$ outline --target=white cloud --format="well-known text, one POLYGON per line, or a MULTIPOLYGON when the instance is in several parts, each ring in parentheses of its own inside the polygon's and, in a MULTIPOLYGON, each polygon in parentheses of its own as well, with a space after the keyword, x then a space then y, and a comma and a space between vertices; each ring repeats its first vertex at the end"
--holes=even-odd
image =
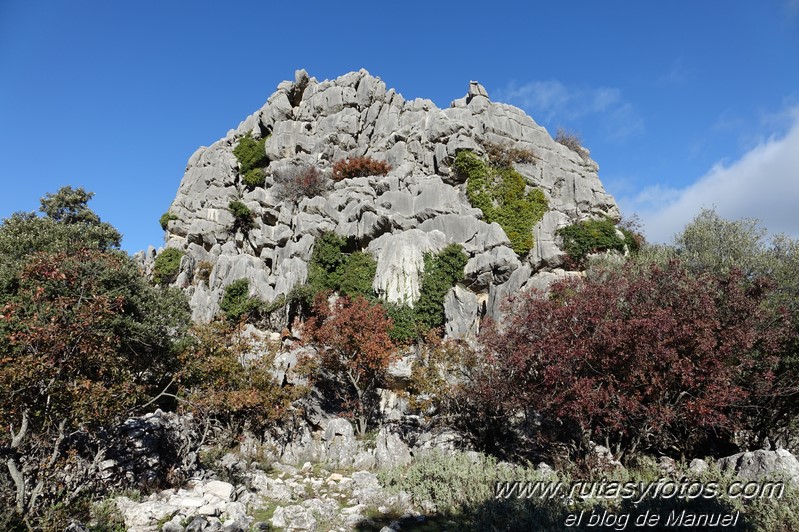
POLYGON ((623 99, 619 88, 605 87, 588 88, 582 87, 569 87, 556 80, 534 81, 521 85, 512 84, 496 92, 497 100, 515 105, 527 111, 535 120, 566 125, 592 115, 602 115, 605 120, 608 136, 619 139, 641 132, 644 128, 644 123, 634 106, 623 99))
POLYGON ((681 57, 673 61, 668 71, 661 76, 657 81, 662 85, 683 85, 689 78, 693 77, 693 72, 688 68, 685 65, 681 57))
POLYGON ((720 216, 730 219, 758 218, 771 233, 786 233, 799 237, 799 107, 794 107, 786 113, 792 118, 792 125, 784 136, 763 141, 743 155, 740 159, 728 165, 718 163, 694 183, 683 189, 666 188, 658 186, 648 188, 633 197, 619 198, 620 207, 624 213, 638 213, 642 220, 647 238, 655 242, 667 242, 698 214, 702 207, 715 207, 720 216))

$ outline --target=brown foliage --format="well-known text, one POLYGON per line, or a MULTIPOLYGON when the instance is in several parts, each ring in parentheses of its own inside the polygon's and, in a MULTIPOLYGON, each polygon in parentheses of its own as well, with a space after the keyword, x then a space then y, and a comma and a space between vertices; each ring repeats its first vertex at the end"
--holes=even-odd
POLYGON ((276 172, 274 177, 275 187, 275 197, 280 201, 288 200, 297 203, 304 197, 313 197, 321 195, 327 188, 329 180, 320 170, 313 166, 301 166, 299 167, 292 167, 276 172))
MULTIPOLYGON (((0 312, 0 421, 5 429, 0 432, 0 447, 5 455, 5 464, 16 488, 14 497, 17 514, 33 518, 47 503, 59 499, 66 506, 77 496, 89 468, 76 467, 81 457, 91 462, 96 448, 90 439, 94 430, 118 422, 148 395, 154 382, 169 368, 166 360, 154 360, 138 346, 130 350, 126 314, 133 311, 115 284, 125 280, 131 264, 121 254, 83 249, 67 253, 36 253, 27 258, 19 276, 17 290, 0 312)), ((1 499, 9 493, 0 493, 1 499)))
POLYGON ((586 151, 583 147, 581 137, 576 133, 568 131, 562 128, 558 128, 556 135, 554 140, 570 149, 585 158, 586 156, 586 151))
POLYGON ((644 450, 661 452, 691 452, 709 444, 728 445, 736 431, 751 429, 762 397, 784 396, 790 391, 774 377, 781 349, 789 335, 785 316, 766 311, 763 302, 767 292, 765 285, 749 282, 737 273, 726 277, 694 276, 676 261, 662 268, 654 265, 640 272, 629 268, 592 279, 557 283, 548 297, 526 297, 517 301, 514 313, 501 329, 485 327, 483 336, 490 368, 481 378, 474 392, 485 397, 486 401, 511 412, 533 407, 542 417, 541 438, 570 441, 576 451, 586 452, 590 440, 613 447, 618 456, 644 450))
POLYGON ((200 281, 208 282, 210 278, 211 273, 213 269, 213 265, 210 261, 202 260, 197 265, 195 273, 195 280, 200 281))
POLYGON ((492 165, 502 168, 507 168, 511 167, 513 163, 520 163, 535 164, 538 158, 532 150, 523 148, 519 148, 510 144, 503 143, 501 144, 489 142, 483 144, 487 155, 492 165))
POLYGON ((0 369, 1 404, 0 417, 5 427, 19 422, 25 410, 29 410, 31 428, 48 431, 66 419, 68 426, 95 425, 106 421, 135 402, 143 393, 143 384, 137 373, 146 368, 149 361, 122 356, 120 348, 122 341, 115 327, 115 318, 124 314, 124 299, 101 291, 97 286, 103 282, 102 272, 121 268, 122 257, 115 254, 84 250, 73 253, 35 254, 24 268, 21 277, 20 296, 2 309, 7 352, 0 369))
POLYGON ((192 340, 179 356, 182 367, 177 379, 182 409, 194 414, 196 418, 217 425, 228 438, 236 438, 246 429, 256 434, 269 426, 286 418, 290 411, 290 404, 308 391, 304 387, 284 386, 276 381, 271 369, 279 344, 272 344, 256 337, 243 334, 241 326, 233 326, 223 322, 216 322, 206 325, 197 325, 190 331, 192 340))
POLYGON ((349 387, 347 402, 356 418, 360 435, 365 433, 369 422, 375 414, 377 388, 383 383, 388 366, 397 358, 395 345, 387 334, 393 323, 381 305, 369 303, 362 295, 352 299, 348 297, 337 298, 331 305, 327 299, 327 293, 317 294, 313 307, 313 317, 306 322, 304 334, 318 350, 322 369, 329 371, 349 387))
POLYGON ((347 178, 362 177, 380 175, 386 175, 391 169, 390 165, 383 161, 378 161, 366 156, 339 160, 333 165, 332 176, 334 181, 340 181, 347 178))

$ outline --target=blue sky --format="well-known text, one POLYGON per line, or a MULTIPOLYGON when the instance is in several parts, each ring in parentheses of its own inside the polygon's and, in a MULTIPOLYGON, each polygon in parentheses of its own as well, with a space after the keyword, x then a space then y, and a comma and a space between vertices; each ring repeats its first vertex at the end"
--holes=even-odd
POLYGON ((113 2, 94 0, 50 1, 0 0, 0 218, 19 210, 36 210, 40 197, 67 184, 95 191, 92 208, 124 233, 123 248, 131 252, 164 242, 158 219, 173 199, 188 159, 198 146, 211 144, 263 104, 281 80, 292 79, 295 69, 302 68, 321 81, 364 67, 408 98, 428 97, 441 107, 465 94, 470 79, 481 81, 492 99, 520 106, 553 134, 558 126, 578 132, 600 166, 600 177, 626 214, 639 213, 651 240, 667 241, 704 206, 715 206, 725 218, 757 217, 771 230, 799 236, 799 216, 794 213, 799 191, 799 0, 739 0, 647 2, 618 1, 524 2, 307 2, 303 3, 172 1, 113 2))

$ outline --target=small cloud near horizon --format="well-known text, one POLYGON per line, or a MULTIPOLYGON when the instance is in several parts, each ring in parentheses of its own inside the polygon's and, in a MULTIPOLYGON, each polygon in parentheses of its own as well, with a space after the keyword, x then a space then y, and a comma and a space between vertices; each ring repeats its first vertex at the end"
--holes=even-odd
POLYGON ((728 219, 757 218, 772 234, 785 233, 799 238, 799 218, 796 214, 799 191, 799 106, 794 106, 783 113, 791 120, 791 126, 783 136, 762 140, 737 160, 728 164, 718 163, 692 184, 681 189, 658 185, 648 187, 634 196, 625 196, 618 199, 619 206, 625 214, 637 213, 643 222, 648 241, 662 243, 671 242, 674 235, 678 233, 704 208, 714 207, 720 216, 728 219))

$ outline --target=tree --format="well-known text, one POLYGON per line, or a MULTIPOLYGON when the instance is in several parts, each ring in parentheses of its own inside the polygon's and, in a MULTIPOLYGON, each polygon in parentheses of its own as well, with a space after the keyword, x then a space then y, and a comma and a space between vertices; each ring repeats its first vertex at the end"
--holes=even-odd
MULTIPOLYGON (((745 283, 767 283, 771 285, 764 302, 773 312, 787 312, 792 324, 792 341, 786 344, 781 354, 779 367, 775 369, 775 378, 781 382, 775 386, 785 392, 757 397, 757 427, 752 430, 759 440, 769 439, 785 446, 791 445, 791 433, 796 433, 796 415, 799 398, 790 391, 799 373, 799 242, 784 235, 777 235, 768 239, 766 230, 756 219, 725 220, 712 209, 704 209, 674 238, 674 246, 644 245, 637 254, 629 258, 624 267, 645 271, 653 262, 663 265, 676 258, 680 259, 685 267, 698 275, 725 276, 737 268, 742 274, 745 283)), ((588 272, 593 277, 605 275, 601 266, 588 272)), ((750 445, 759 446, 761 442, 753 441, 750 445)), ((612 266, 610 262, 605 261, 604 266, 612 266)))
POLYGON ((39 210, 44 213, 47 217, 55 221, 67 224, 84 223, 95 225, 100 224, 100 218, 92 210, 88 208, 87 203, 93 198, 94 193, 85 191, 82 187, 75 189, 69 186, 60 188, 56 193, 47 193, 41 200, 41 206, 39 210))
POLYGON ((123 418, 167 386, 177 366, 173 346, 182 334, 189 316, 187 300, 178 290, 162 290, 151 285, 128 255, 116 249, 120 234, 84 206, 91 194, 82 192, 69 196, 49 195, 42 201, 45 218, 29 214, 14 215, 0 226, 3 284, 0 288, 0 423, 9 429, 0 433, 0 447, 14 493, 0 492, 0 500, 14 508, 17 514, 35 520, 44 503, 58 500, 67 505, 85 489, 83 475, 75 462, 101 457, 102 443, 95 438, 98 430, 123 418))
POLYGON ((749 282, 737 271, 725 275, 693 274, 677 260, 662 266, 652 265, 647 269, 626 268, 582 281, 565 281, 554 285, 549 297, 527 296, 518 299, 513 313, 500 330, 495 326, 485 328, 482 336, 491 368, 477 386, 493 386, 493 402, 511 412, 535 410, 541 417, 540 438, 565 439, 577 453, 589 451, 591 441, 608 445, 620 456, 647 450, 663 453, 686 453, 699 449, 701 444, 729 444, 735 431, 755 428, 763 397, 787 395, 786 384, 775 377, 781 351, 792 333, 784 314, 776 313, 763 304, 770 291, 767 284, 749 282), (497 381, 507 385, 497 388, 497 381))
POLYGON ((272 424, 286 418, 291 403, 302 396, 307 390, 305 386, 282 386, 282 382, 277 382, 273 373, 273 361, 278 347, 256 336, 244 334, 242 325, 222 322, 216 322, 206 325, 196 325, 190 329, 189 340, 179 354, 181 368, 177 379, 180 388, 178 393, 183 410, 191 412, 197 420, 221 429, 221 433, 230 438, 238 437, 246 429, 257 434, 272 424))
POLYGON ((372 304, 361 296, 351 299, 346 296, 337 298, 332 304, 327 301, 328 293, 319 293, 314 301, 313 316, 306 322, 304 334, 318 350, 322 369, 328 371, 348 387, 345 396, 345 405, 351 409, 356 419, 358 434, 364 434, 375 415, 378 401, 377 390, 383 383, 388 367, 396 358, 396 349, 388 334, 392 324, 381 304, 372 304))
POLYGON ((68 435, 88 433, 117 420, 156 393, 176 367, 170 351, 174 336, 188 316, 185 300, 159 296, 123 253, 92 250, 78 250, 72 253, 37 253, 30 257, 20 273, 18 290, 3 307, 0 324, 0 345, 4 354, 0 375, 0 422, 13 430, 0 436, 0 443, 7 451, 7 468, 16 486, 16 509, 21 515, 36 510, 38 497, 54 498, 56 486, 52 479, 65 464, 68 435))
POLYGON ((686 265, 696 271, 707 271, 723 274, 735 269, 741 270, 745 276, 762 275, 766 272, 766 230, 754 219, 743 219, 734 221, 722 219, 713 209, 704 209, 675 238, 675 245, 679 256, 686 265))
POLYGON ((86 205, 93 195, 80 188, 75 190, 70 187, 64 187, 55 193, 47 195, 41 199, 41 210, 46 216, 40 217, 33 213, 19 212, 4 220, 0 226, 0 303, 13 292, 15 280, 26 257, 40 251, 55 252, 86 248, 101 250, 118 249, 122 236, 109 224, 104 222, 86 205))

